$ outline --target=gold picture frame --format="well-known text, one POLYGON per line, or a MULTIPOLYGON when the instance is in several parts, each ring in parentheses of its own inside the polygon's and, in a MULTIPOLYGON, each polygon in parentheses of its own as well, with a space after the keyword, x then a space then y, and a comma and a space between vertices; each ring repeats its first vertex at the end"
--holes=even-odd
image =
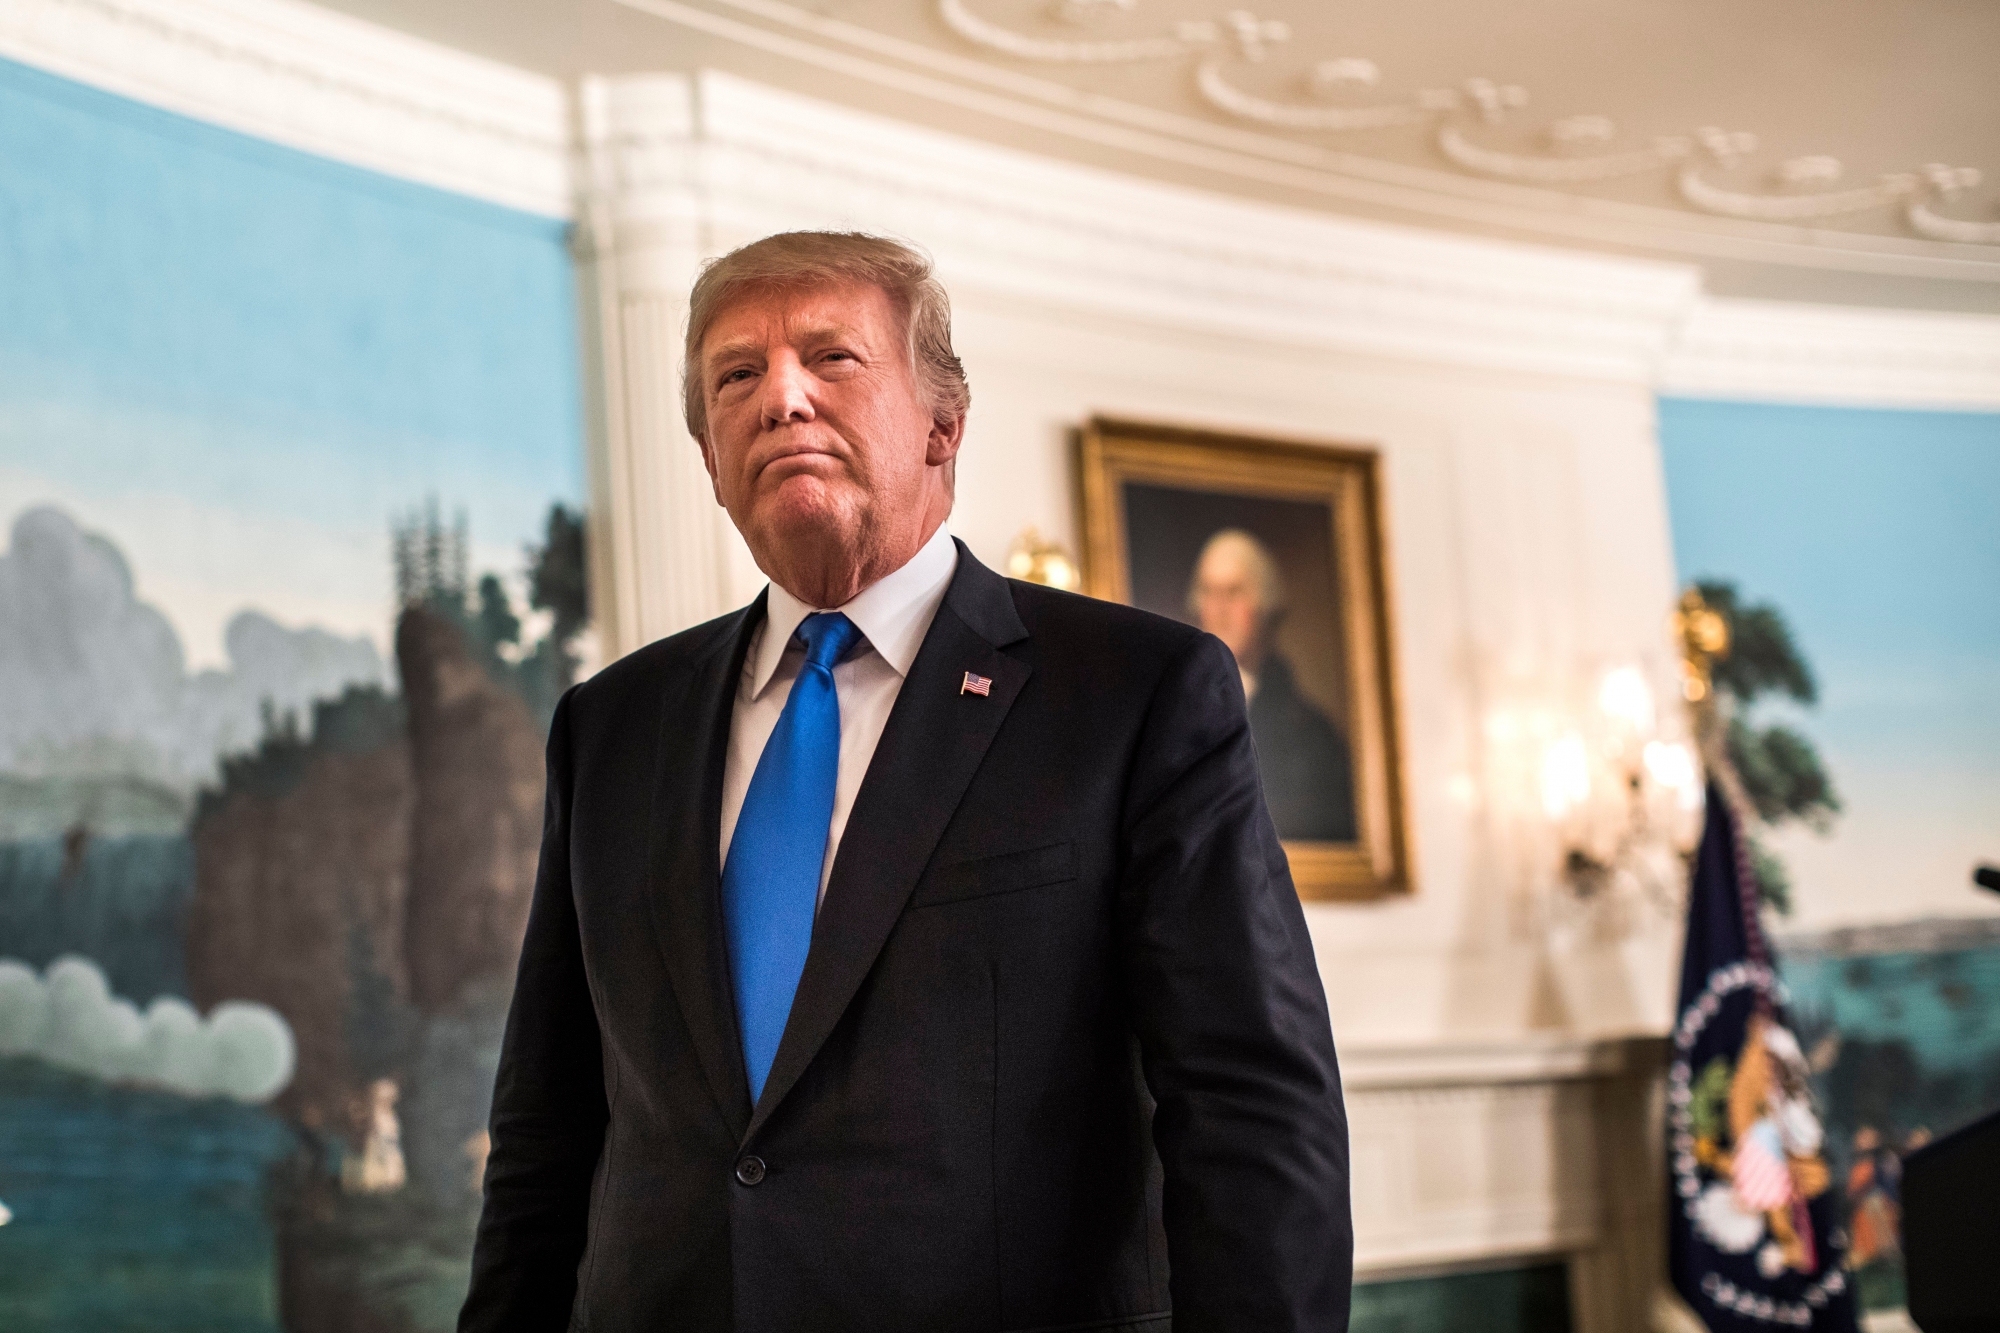
POLYGON ((1283 616, 1258 617, 1259 626, 1257 670, 1245 678, 1264 682, 1252 699, 1253 729, 1264 716, 1268 733, 1258 745, 1275 820, 1314 830, 1314 837, 1286 836, 1284 843, 1299 896, 1314 900, 1364 900, 1411 892, 1378 453, 1362 448, 1260 438, 1097 416, 1079 432, 1076 455, 1082 516, 1084 592, 1199 623, 1194 611, 1196 563, 1220 531, 1248 535, 1290 595, 1283 616), (1335 774, 1302 792, 1272 790, 1287 773, 1335 774), (1287 752, 1312 742, 1321 746, 1319 755, 1286 764, 1287 752), (1281 727, 1269 718, 1302 720, 1304 725, 1281 727), (1338 775, 1345 744, 1346 791, 1338 775))

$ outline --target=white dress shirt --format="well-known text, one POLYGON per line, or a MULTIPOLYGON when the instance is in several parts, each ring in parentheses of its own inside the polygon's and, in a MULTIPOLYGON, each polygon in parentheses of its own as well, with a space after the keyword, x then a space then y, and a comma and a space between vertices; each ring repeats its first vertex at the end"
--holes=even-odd
MULTIPOLYGON (((907 563, 839 607, 863 637, 833 671, 842 730, 833 809, 818 890, 822 901, 846 822, 893 705, 956 570, 957 548, 944 525, 907 563)), ((725 866, 738 819, 758 762, 804 661, 805 649, 794 633, 807 616, 828 608, 810 607, 773 582, 768 588, 766 619, 752 634, 734 704, 723 780, 720 847, 725 866)))

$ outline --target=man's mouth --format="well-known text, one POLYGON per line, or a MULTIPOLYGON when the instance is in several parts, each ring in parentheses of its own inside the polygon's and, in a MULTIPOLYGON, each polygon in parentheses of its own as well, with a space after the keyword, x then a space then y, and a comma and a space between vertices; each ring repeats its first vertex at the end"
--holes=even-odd
POLYGON ((838 455, 829 449, 813 446, 800 446, 786 449, 765 461, 759 468, 760 474, 776 469, 786 472, 814 470, 813 459, 837 460, 838 455))

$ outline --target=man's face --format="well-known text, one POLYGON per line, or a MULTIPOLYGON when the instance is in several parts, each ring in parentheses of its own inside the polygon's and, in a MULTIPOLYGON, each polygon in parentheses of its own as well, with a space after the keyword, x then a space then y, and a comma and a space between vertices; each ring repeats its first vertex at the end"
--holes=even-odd
POLYGON ((1225 543, 1208 548, 1197 567, 1194 584, 1194 601, 1201 628, 1219 638, 1229 647, 1243 669, 1254 671, 1264 656, 1265 611, 1248 561, 1240 547, 1225 543))
POLYGON ((707 332, 699 355, 708 429, 700 442, 715 494, 768 572, 771 552, 838 549, 850 552, 907 544, 909 530, 950 501, 949 463, 957 450, 962 423, 938 427, 917 388, 902 319, 886 293, 868 284, 844 284, 804 289, 752 289, 724 306, 707 332))

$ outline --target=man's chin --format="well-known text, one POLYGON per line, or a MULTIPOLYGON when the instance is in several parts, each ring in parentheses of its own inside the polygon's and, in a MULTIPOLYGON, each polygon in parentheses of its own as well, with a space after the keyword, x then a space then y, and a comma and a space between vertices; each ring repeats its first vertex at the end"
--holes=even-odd
POLYGON ((752 527, 769 542, 785 546, 815 546, 825 541, 844 542, 850 539, 858 528, 852 497, 816 478, 793 478, 771 494, 761 497, 752 513, 752 527))

